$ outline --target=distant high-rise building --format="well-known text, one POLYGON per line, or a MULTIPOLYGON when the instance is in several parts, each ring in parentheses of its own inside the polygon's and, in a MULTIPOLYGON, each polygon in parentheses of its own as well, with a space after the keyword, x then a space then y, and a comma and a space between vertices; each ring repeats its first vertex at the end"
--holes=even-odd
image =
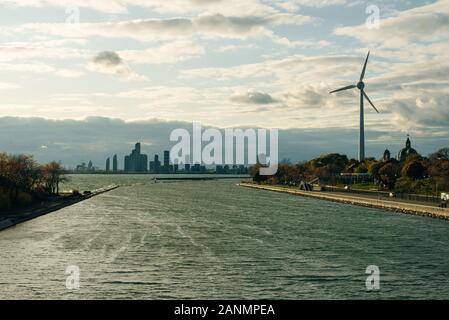
POLYGON ((154 157, 154 161, 151 161, 150 164, 150 172, 156 174, 161 173, 161 162, 159 160, 159 156, 156 154, 154 157))
POLYGON ((161 167, 161 163, 159 159, 159 155, 155 155, 154 160, 154 164, 156 173, 160 173, 161 167))
POLYGON ((165 168, 169 168, 170 162, 170 151, 164 151, 164 166, 165 168))
POLYGON ((199 173, 201 172, 201 165, 198 163, 196 163, 192 169, 192 172, 199 173))
POLYGON ((106 161, 106 172, 110 172, 110 158, 108 157, 106 161))
POLYGON ((247 172, 247 171, 244 165, 239 165, 239 168, 238 173, 241 174, 246 174, 247 172))
POLYGON ((132 171, 131 168, 130 160, 130 156, 125 156, 124 159, 124 172, 128 172, 127 173, 132 171))
POLYGON ((97 171, 99 169, 93 165, 92 161, 89 161, 88 165, 84 162, 76 167, 75 171, 79 173, 93 173, 97 171))
POLYGON ((117 155, 114 155, 113 158, 113 171, 114 173, 118 172, 118 162, 117 155))
POLYGON ((190 173, 191 169, 190 160, 190 156, 188 155, 185 156, 184 166, 184 170, 186 173, 190 173))
POLYGON ((140 143, 136 143, 135 148, 133 149, 131 154, 127 156, 125 156, 125 172, 130 173, 143 173, 148 171, 148 159, 147 155, 141 154, 141 145, 140 143))

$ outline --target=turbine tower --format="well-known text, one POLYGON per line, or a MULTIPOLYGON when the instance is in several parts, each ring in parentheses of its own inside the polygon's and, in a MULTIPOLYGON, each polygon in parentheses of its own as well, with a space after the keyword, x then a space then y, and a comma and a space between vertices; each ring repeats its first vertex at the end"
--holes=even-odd
POLYGON ((365 91, 365 83, 363 82, 365 75, 367 65, 370 54, 370 52, 368 52, 359 81, 356 85, 352 85, 341 88, 330 92, 331 93, 348 90, 356 88, 360 89, 360 121, 359 144, 359 160, 360 162, 364 161, 365 157, 365 143, 364 122, 364 98, 367 100, 377 113, 379 113, 378 109, 374 105, 368 96, 365 91))

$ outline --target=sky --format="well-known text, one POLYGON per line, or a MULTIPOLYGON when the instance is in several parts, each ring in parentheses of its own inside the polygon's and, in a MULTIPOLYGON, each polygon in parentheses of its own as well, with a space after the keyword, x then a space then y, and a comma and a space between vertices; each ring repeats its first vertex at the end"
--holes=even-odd
POLYGON ((357 83, 367 51, 372 50, 366 76, 366 91, 381 114, 366 106, 367 154, 378 158, 386 147, 397 153, 409 133, 416 149, 424 154, 449 145, 449 1, 243 0, 1 0, 0 5, 0 124, 0 150, 12 153, 31 153, 44 162, 56 158, 71 166, 91 158, 103 167, 103 158, 113 151, 126 154, 136 141, 142 141, 145 152, 159 152, 168 145, 170 129, 188 127, 194 121, 215 127, 280 128, 281 156, 298 161, 329 152, 340 152, 356 157, 359 101, 357 90, 330 95, 330 90, 357 83))

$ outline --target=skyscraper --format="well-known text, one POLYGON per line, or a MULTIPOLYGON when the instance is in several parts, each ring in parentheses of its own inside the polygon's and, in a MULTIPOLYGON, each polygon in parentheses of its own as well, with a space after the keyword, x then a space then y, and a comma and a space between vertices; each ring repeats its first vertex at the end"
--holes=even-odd
POLYGON ((106 172, 110 172, 110 158, 108 157, 106 161, 106 172))
POLYGON ((154 157, 154 161, 151 161, 150 164, 150 172, 155 174, 160 173, 160 170, 161 164, 159 160, 159 156, 156 154, 154 157))
POLYGON ((170 151, 164 151, 164 167, 168 169, 170 164, 170 151))
POLYGON ((196 163, 191 170, 192 172, 196 173, 200 173, 201 171, 201 165, 198 163, 196 163))
POLYGON ((184 166, 184 170, 186 173, 190 173, 191 169, 190 160, 190 156, 188 155, 185 156, 184 166))
POLYGON ((116 173, 118 172, 118 161, 116 153, 113 157, 113 172, 116 173))
POLYGON ((141 145, 140 143, 136 143, 135 148, 133 149, 131 154, 127 156, 125 156, 125 172, 130 173, 143 173, 148 171, 148 159, 147 155, 141 154, 141 145))
POLYGON ((172 169, 171 167, 170 169, 170 151, 164 151, 164 153, 163 166, 161 171, 166 174, 169 173, 171 173, 172 169))

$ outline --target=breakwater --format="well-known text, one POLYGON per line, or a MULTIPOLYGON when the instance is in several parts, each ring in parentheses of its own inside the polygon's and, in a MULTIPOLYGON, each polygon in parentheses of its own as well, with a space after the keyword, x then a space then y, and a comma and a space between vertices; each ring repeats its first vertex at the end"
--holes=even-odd
POLYGON ((440 208, 436 206, 398 201, 393 200, 378 199, 362 195, 348 195, 323 191, 303 191, 296 188, 278 186, 260 185, 242 182, 239 185, 243 187, 290 194, 295 195, 315 198, 323 200, 331 201, 354 205, 376 208, 407 214, 411 214, 449 220, 449 209, 445 208, 440 208))
POLYGON ((61 199, 54 201, 45 202, 42 206, 30 210, 24 209, 24 213, 5 215, 0 215, 0 231, 12 227, 16 225, 39 217, 50 213, 91 198, 118 188, 118 185, 111 185, 109 186, 94 190, 88 193, 80 194, 76 196, 64 197, 61 199))

